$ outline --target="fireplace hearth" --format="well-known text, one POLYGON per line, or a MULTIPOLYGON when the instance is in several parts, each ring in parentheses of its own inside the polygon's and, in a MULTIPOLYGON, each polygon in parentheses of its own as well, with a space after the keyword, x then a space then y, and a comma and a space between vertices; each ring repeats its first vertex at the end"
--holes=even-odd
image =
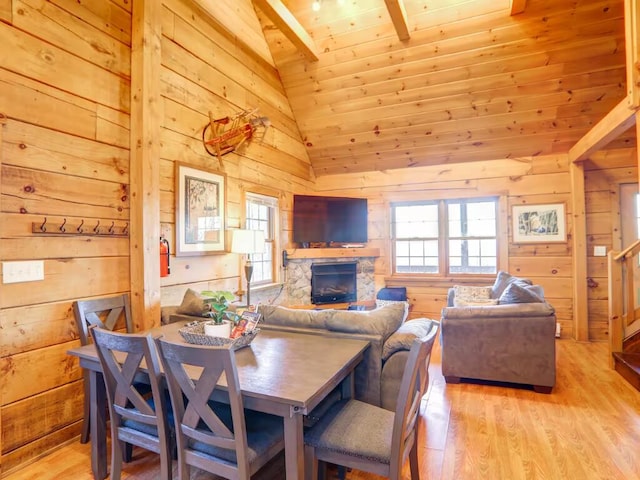
POLYGON ((351 302, 357 301, 357 262, 340 262, 338 263, 315 263, 311 265, 311 300, 313 304, 321 304, 351 302))

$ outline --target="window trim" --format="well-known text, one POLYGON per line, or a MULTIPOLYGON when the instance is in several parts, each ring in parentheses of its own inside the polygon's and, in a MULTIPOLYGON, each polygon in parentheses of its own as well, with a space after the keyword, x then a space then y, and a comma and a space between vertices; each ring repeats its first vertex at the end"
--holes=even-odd
POLYGON ((448 202, 464 201, 469 202, 478 202, 490 200, 496 202, 496 272, 508 270, 509 251, 508 230, 509 221, 508 208, 508 199, 506 195, 498 194, 488 194, 479 196, 460 196, 448 198, 435 198, 416 200, 404 200, 388 202, 389 220, 389 226, 390 278, 395 280, 403 279, 408 283, 430 279, 443 281, 451 287, 450 281, 455 279, 461 283, 467 283, 475 281, 480 282, 495 278, 495 273, 488 274, 470 273, 448 273, 450 268, 448 241, 448 221, 438 221, 438 243, 439 255, 443 256, 439 261, 439 267, 442 271, 435 273, 422 273, 396 272, 396 241, 394 224, 395 224, 395 206, 437 204, 439 218, 449 219, 446 213, 448 202))
POLYGON ((251 187, 243 191, 243 224, 247 226, 247 204, 249 200, 254 200, 273 209, 273 213, 271 221, 272 239, 266 239, 266 241, 271 243, 272 249, 272 254, 271 263, 272 267, 271 280, 257 281, 252 280, 252 289, 277 284, 280 280, 280 257, 277 253, 279 250, 278 238, 279 238, 280 212, 280 196, 275 192, 263 188, 251 187))

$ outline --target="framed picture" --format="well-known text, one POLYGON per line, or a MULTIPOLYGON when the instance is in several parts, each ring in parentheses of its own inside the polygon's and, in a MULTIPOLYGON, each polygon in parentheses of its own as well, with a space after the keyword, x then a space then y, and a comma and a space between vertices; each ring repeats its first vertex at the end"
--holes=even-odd
POLYGON ((566 235, 565 206, 563 202, 556 204, 518 205, 512 206, 512 231, 514 243, 535 243, 566 242, 566 235))
POLYGON ((226 174, 197 169, 180 163, 176 163, 176 186, 175 190, 176 200, 176 255, 197 255, 213 253, 224 253, 225 246, 226 174))

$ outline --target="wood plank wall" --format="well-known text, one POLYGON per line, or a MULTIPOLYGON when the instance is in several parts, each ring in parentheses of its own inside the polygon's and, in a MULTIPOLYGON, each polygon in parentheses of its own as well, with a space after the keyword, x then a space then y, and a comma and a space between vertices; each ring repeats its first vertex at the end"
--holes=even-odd
MULTIPOLYGON (((0 50, 0 114, 7 116, 0 145, 0 239, 0 260, 44 260, 45 281, 0 285, 0 476, 79 435, 82 406, 81 370, 65 352, 79 343, 71 306, 74 300, 130 291, 130 243, 128 238, 33 235, 31 222, 82 222, 92 227, 97 221, 124 224, 130 220, 130 114, 131 2, 124 0, 77 2, 65 0, 0 0, 0 42, 11 47, 0 50)), ((312 187, 309 160, 275 68, 265 59, 266 43, 256 55, 234 37, 251 29, 258 38, 264 38, 250 0, 235 1, 237 20, 225 19, 224 28, 186 0, 165 0, 162 9, 162 69, 159 81, 162 96, 161 199, 161 229, 174 246, 174 162, 227 173, 228 227, 237 228, 241 223, 243 191, 253 188, 279 196, 286 211, 290 209, 292 191, 308 192, 312 187), (255 107, 272 122, 264 137, 249 144, 238 154, 225 155, 222 164, 204 153, 199 136, 211 110, 217 118, 255 107)), ((237 289, 241 262, 236 255, 226 255, 172 258, 172 276, 162 279, 163 304, 179 302, 187 286, 237 289)), ((289 229, 285 227, 280 243, 285 245, 289 229)))
POLYGON ((65 351, 79 343, 71 306, 72 300, 129 291, 129 238, 32 235, 31 222, 67 222, 93 228, 97 223, 125 225, 129 219, 129 135, 130 3, 122 1, 91 2, 4 0, 0 4, 0 41, 4 46, 0 54, 0 112, 8 117, 3 129, 0 228, 0 260, 43 260, 44 281, 0 285, 0 382, 1 464, 2 474, 79 434, 82 405, 81 370, 65 351))
MULTIPOLYGON (((571 220, 572 216, 568 162, 566 155, 551 155, 539 157, 497 160, 436 167, 422 167, 373 173, 335 175, 319 177, 316 188, 324 193, 366 196, 370 200, 369 209, 369 245, 381 248, 381 257, 376 263, 376 286, 393 285, 406 285, 412 306, 411 317, 425 316, 438 319, 446 301, 448 288, 457 282, 462 283, 460 279, 411 280, 405 277, 391 278, 389 230, 389 204, 395 201, 444 199, 487 196, 503 197, 504 210, 501 215, 503 233, 499 240, 509 255, 503 267, 513 274, 526 277, 543 286, 548 300, 554 306, 565 337, 573 336, 572 301, 572 251, 570 242, 529 245, 511 243, 511 207, 515 204, 566 203, 567 234, 571 235, 572 227, 571 220)), ((465 282, 471 284, 491 284, 491 280, 480 281, 476 278, 465 282)))
POLYGON ((605 246, 607 250, 621 250, 629 245, 621 242, 620 184, 637 184, 638 176, 636 149, 619 149, 595 153, 585 164, 585 187, 587 226, 587 255, 589 330, 589 338, 595 340, 608 340, 608 294, 607 257, 595 257, 594 246, 605 246))

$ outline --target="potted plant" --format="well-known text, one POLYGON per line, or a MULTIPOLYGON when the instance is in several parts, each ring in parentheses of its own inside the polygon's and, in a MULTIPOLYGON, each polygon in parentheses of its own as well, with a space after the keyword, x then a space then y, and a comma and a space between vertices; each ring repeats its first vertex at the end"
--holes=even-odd
POLYGON ((205 324, 205 334, 220 337, 229 337, 233 326, 238 316, 233 312, 228 311, 229 307, 229 302, 235 298, 234 294, 228 291, 214 291, 206 290, 201 292, 204 301, 210 306, 210 310, 204 315, 213 319, 205 324))

